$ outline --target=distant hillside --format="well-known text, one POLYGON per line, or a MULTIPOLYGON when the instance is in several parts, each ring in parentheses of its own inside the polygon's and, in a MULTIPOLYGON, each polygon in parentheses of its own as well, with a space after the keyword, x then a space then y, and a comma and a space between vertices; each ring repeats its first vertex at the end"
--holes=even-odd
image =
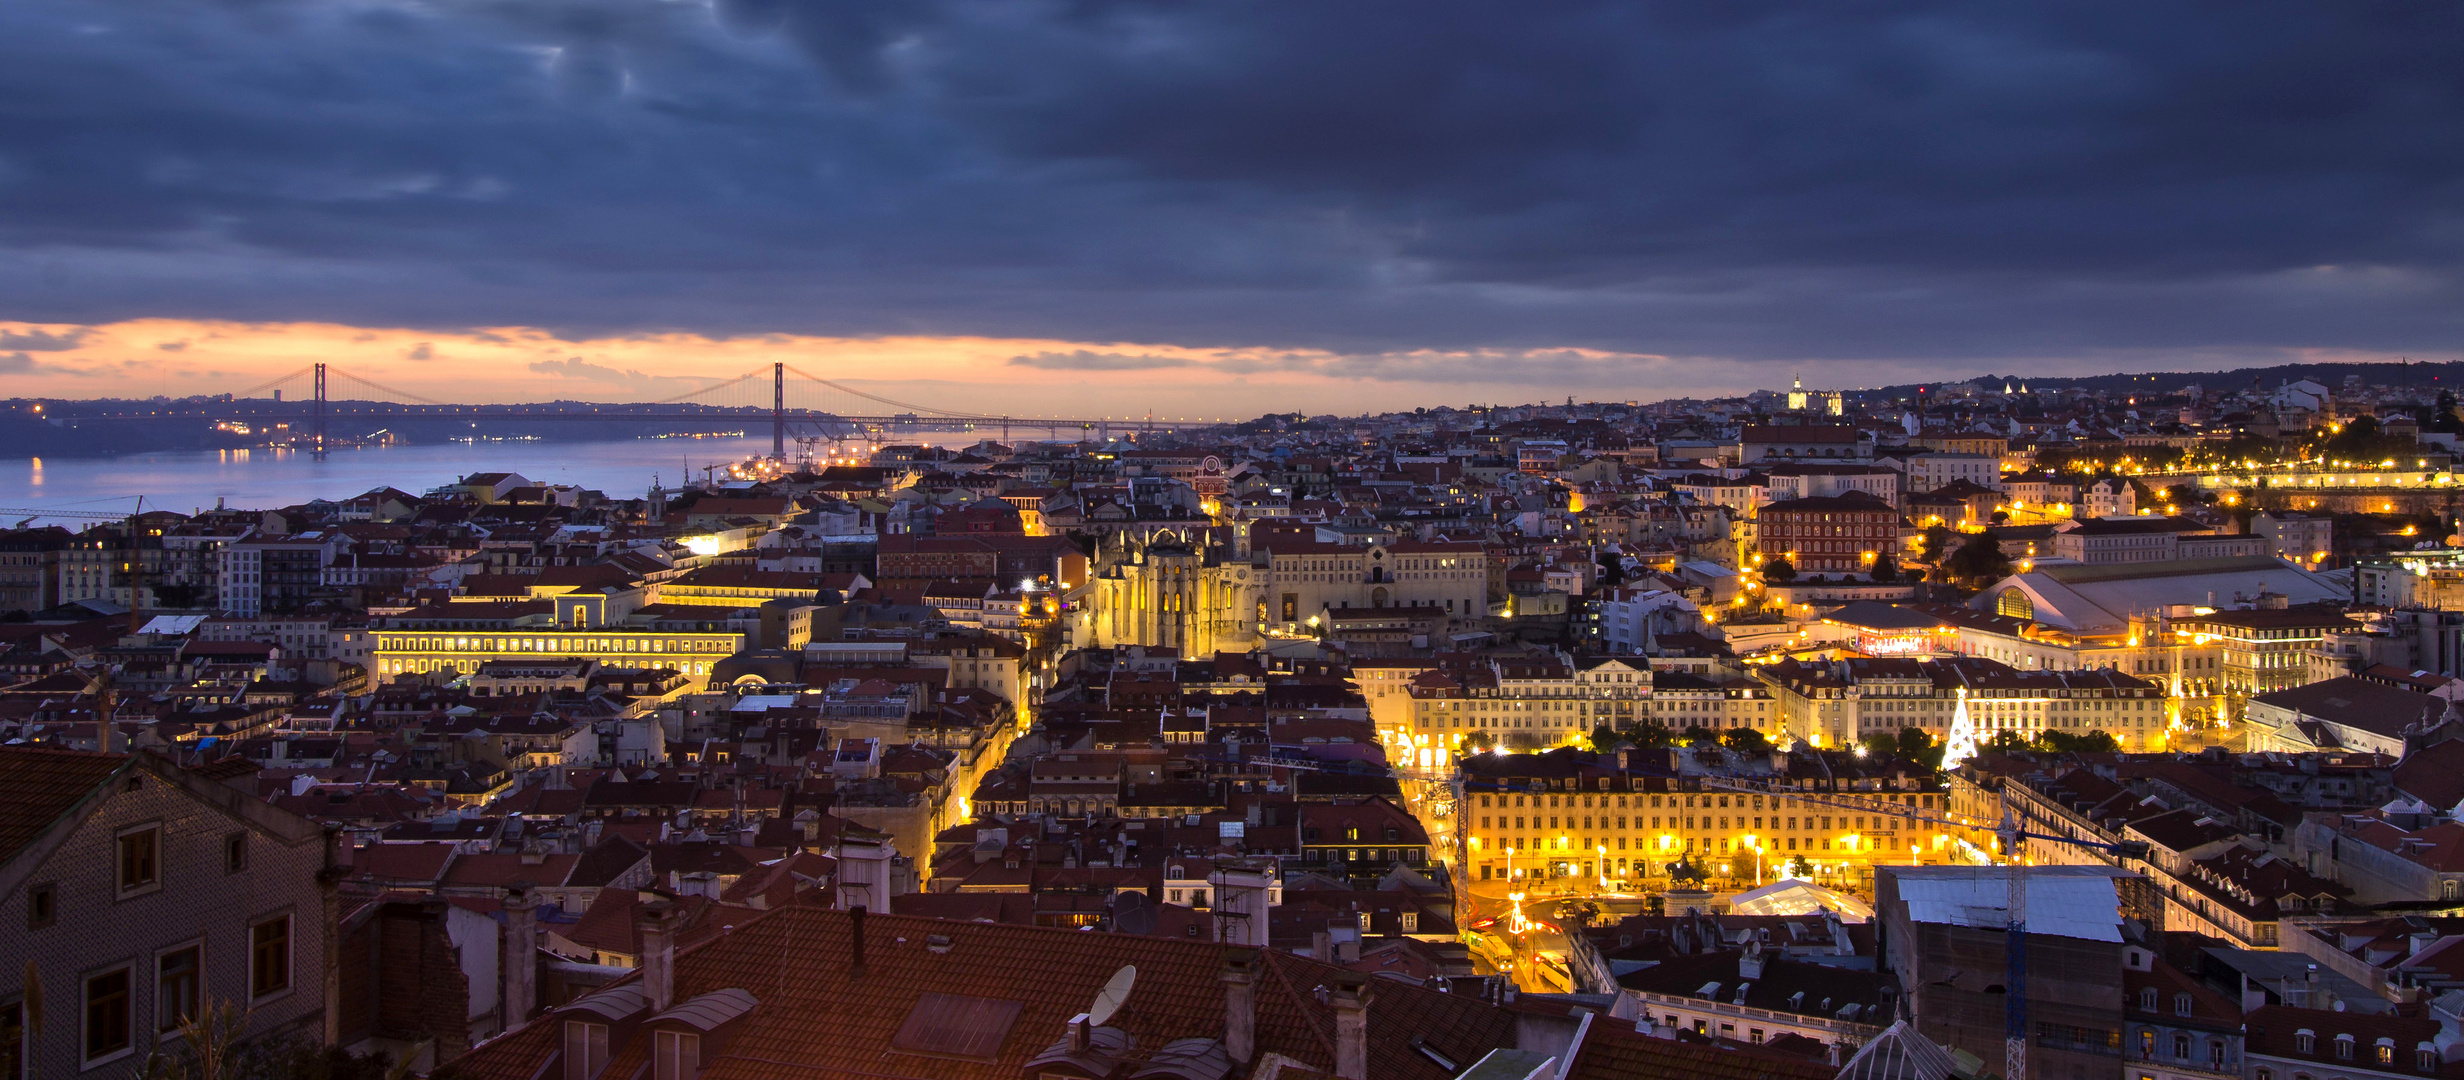
MULTIPOLYGON (((2250 389, 2254 385, 2269 389, 2288 382, 2310 379, 2339 390, 2348 376, 2359 376, 2362 383, 2392 386, 2449 387, 2464 385, 2464 362, 2370 363, 2293 364, 2214 371, 2123 373, 2080 377, 1986 374, 1966 380, 1998 390, 2005 381, 2016 387, 2023 383, 2033 390, 2052 388, 2080 388, 2115 392, 2175 392, 2194 384, 2211 393, 2250 389)), ((1937 389, 1942 383, 1896 385, 1862 392, 1864 397, 1913 395, 1920 385, 1937 389)))

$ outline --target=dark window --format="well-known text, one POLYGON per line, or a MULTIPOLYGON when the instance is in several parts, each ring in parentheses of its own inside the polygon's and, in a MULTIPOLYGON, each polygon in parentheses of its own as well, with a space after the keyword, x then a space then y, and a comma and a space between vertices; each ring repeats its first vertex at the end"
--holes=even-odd
POLYGON ((158 985, 156 999, 156 1026, 158 1031, 172 1031, 198 1015, 200 967, 199 949, 194 946, 163 954, 158 960, 158 985))
POLYGON ((155 885, 159 879, 159 829, 149 828, 121 835, 118 840, 119 887, 122 892, 134 891, 155 885))
POLYGON ((223 847, 225 859, 226 873, 236 873, 246 869, 248 849, 246 832, 229 834, 226 838, 223 847))
POLYGON ((56 918, 57 898, 56 884, 42 883, 28 887, 27 896, 28 930, 34 930, 49 926, 56 918))
POLYGON ((130 973, 126 967, 89 978, 85 983, 84 1032, 84 1059, 93 1061, 128 1049, 132 1043, 129 1029, 130 973))
POLYGON ((14 1080, 25 1075, 26 1052, 25 1039, 25 1009, 22 1002, 0 1003, 0 1078, 14 1080))
POLYGON ((252 926, 250 979, 251 997, 261 997, 287 989, 291 984, 291 952, 289 936, 290 921, 288 916, 283 916, 252 926))

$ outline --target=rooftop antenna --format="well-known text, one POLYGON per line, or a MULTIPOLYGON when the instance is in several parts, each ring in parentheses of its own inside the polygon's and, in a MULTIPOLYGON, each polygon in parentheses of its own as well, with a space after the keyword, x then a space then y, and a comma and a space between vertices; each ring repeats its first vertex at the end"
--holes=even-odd
POLYGON ((1124 965, 1111 977, 1100 991, 1089 1010, 1088 1019, 1090 1027, 1101 1027, 1109 1021, 1126 1001, 1135 983, 1137 972, 1134 965, 1124 965))

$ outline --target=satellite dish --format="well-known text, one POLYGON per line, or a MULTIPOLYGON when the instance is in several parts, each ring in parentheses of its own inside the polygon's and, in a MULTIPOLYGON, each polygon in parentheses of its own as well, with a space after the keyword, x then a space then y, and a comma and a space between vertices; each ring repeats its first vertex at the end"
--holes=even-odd
POLYGON ((1090 1026, 1101 1026, 1108 1022, 1126 1000, 1134 985, 1137 973, 1134 965, 1124 965, 1109 980, 1097 996, 1089 1012, 1090 1026))

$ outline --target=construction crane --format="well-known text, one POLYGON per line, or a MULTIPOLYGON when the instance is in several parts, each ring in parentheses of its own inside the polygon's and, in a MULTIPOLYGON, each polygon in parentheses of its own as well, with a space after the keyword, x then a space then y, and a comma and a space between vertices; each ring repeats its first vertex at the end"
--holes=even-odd
MULTIPOLYGON (((2025 998, 2028 913, 2024 845, 2027 840, 2039 840, 2101 851, 2120 859, 2146 859, 2150 847, 2140 842, 2106 843, 2073 837, 2024 831, 2006 786, 2002 796, 2002 816, 1997 832, 2002 855, 2006 896, 2006 1027, 2004 1080, 2027 1080, 2027 1016, 2025 998)), ((1971 823, 1943 814, 1897 804, 1852 802, 1840 797, 1705 779, 1699 782, 1702 787, 1738 793, 1764 794, 1795 799, 1810 804, 1939 825, 1968 827, 1971 823)))
POLYGON ((47 509, 0 507, 0 515, 29 515, 17 522, 16 527, 21 528, 34 521, 44 518, 65 518, 87 520, 129 520, 134 512, 78 511, 47 509))
POLYGON ((21 514, 33 515, 19 520, 16 527, 22 528, 36 520, 46 517, 126 522, 129 562, 124 566, 130 590, 128 633, 135 634, 142 624, 141 613, 144 601, 144 573, 140 523, 144 496, 138 495, 131 509, 124 513, 113 512, 18 508, 0 508, 0 515, 21 514))

